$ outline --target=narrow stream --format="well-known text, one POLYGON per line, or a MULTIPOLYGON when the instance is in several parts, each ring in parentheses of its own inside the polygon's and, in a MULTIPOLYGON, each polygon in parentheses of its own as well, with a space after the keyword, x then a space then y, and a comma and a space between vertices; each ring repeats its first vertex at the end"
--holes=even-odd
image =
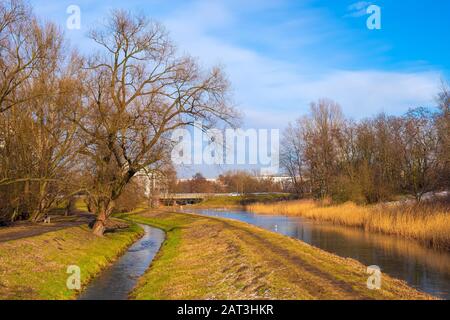
POLYGON ((356 228, 342 227, 320 222, 316 222, 298 217, 260 215, 241 211, 196 210, 195 213, 209 216, 213 216, 238 220, 291 237, 299 239, 314 246, 343 257, 348 257, 359 261, 365 265, 378 265, 384 273, 405 281, 411 286, 440 298, 450 300, 450 253, 445 251, 437 251, 423 246, 413 241, 406 240, 399 237, 366 232, 356 228))
POLYGON ((126 300, 137 283, 138 279, 143 275, 150 265, 155 256, 159 250, 165 238, 164 231, 145 225, 139 225, 144 229, 145 233, 143 237, 131 246, 123 256, 108 269, 104 271, 90 283, 86 290, 79 296, 78 300, 126 300))

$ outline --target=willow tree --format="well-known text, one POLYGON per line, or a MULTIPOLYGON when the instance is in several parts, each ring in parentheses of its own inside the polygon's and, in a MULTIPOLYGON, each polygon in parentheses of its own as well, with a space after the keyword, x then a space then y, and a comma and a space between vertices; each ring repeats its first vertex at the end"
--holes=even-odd
POLYGON ((197 121, 203 121, 204 125, 209 125, 216 121, 233 122, 236 116, 235 110, 229 106, 228 90, 229 84, 221 69, 216 67, 204 72, 194 59, 188 56, 178 56, 176 50, 163 26, 144 17, 123 11, 113 11, 103 26, 90 32, 90 36, 100 47, 99 51, 89 59, 88 66, 87 95, 83 112, 83 121, 79 121, 84 143, 82 153, 87 159, 89 194, 92 206, 96 210, 97 218, 93 230, 96 235, 103 235, 107 221, 112 212, 114 202, 121 194, 124 188, 136 174, 145 169, 156 167, 166 159, 171 142, 170 133, 177 128, 192 125, 197 121))

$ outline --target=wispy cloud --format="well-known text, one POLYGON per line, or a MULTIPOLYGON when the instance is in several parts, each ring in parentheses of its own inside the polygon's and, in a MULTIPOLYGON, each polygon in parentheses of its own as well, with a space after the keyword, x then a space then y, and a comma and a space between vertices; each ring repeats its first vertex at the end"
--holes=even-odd
MULTIPOLYGON (((250 127, 273 128, 284 128, 288 122, 305 113, 311 101, 324 97, 332 98, 342 105, 345 113, 353 117, 360 118, 382 111, 398 114, 413 106, 432 104, 441 75, 439 71, 432 68, 422 68, 418 71, 413 68, 383 69, 372 65, 374 58, 381 46, 368 45, 370 39, 362 39, 351 30, 346 29, 341 20, 335 19, 323 8, 310 7, 310 1, 300 0, 294 3, 302 8, 294 14, 285 9, 286 1, 273 0, 267 1, 248 0, 244 2, 236 0, 183 1, 141 0, 99 2, 94 6, 83 0, 81 4, 83 21, 87 25, 105 15, 112 6, 132 9, 140 8, 150 16, 163 22, 167 27, 181 52, 187 52, 198 58, 205 67, 217 64, 224 65, 233 86, 235 103, 244 110, 246 126, 250 127)), ((362 15, 371 2, 361 1, 348 6, 348 12, 354 16, 362 15)), ((89 49, 89 41, 82 37, 86 29, 81 32, 67 32, 74 44, 89 49)), ((33 0, 38 4, 37 11, 42 11, 50 18, 53 11, 43 5, 43 0, 33 0)), ((66 16, 65 4, 61 4, 56 14, 64 24, 66 16)))
POLYGON ((347 12, 349 12, 344 16, 347 17, 359 17, 367 15, 367 8, 372 4, 371 2, 363 1, 359 1, 348 6, 347 8, 347 12))
MULTIPOLYGON (((327 29, 315 29, 315 18, 310 16, 302 25, 307 31, 304 36, 309 40, 304 41, 305 54, 297 61, 287 62, 255 49, 214 35, 213 30, 222 30, 228 32, 237 32, 233 29, 239 28, 235 7, 221 5, 210 11, 209 4, 205 8, 203 2, 198 2, 189 9, 185 7, 165 21, 181 49, 191 53, 207 64, 221 63, 225 66, 233 84, 236 102, 245 112, 247 126, 274 128, 284 128, 286 124, 307 111, 310 102, 323 97, 334 99, 343 106, 344 112, 354 117, 359 118, 382 112, 397 114, 417 105, 429 105, 433 102, 440 76, 438 71, 423 72, 419 71, 390 71, 371 69, 352 70, 327 66, 327 62, 316 56, 307 53, 313 38, 324 39, 327 35, 327 29), (215 13, 211 16, 202 20, 201 12, 215 13)), ((336 50, 330 54, 329 61, 340 55, 356 55, 349 49, 336 50)), ((301 42, 301 35, 296 34, 297 41, 301 42)), ((363 3, 359 3, 355 8, 362 8, 363 3)), ((327 50, 325 44, 317 43, 322 47, 327 50)))

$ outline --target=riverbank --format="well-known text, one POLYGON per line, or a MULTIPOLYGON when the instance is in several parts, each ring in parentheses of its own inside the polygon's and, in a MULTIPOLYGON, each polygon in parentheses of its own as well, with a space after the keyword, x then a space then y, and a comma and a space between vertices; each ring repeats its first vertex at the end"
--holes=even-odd
POLYGON ((73 227, 29 237, 0 243, 0 300, 12 299, 19 300, 29 299, 60 300, 76 298, 78 292, 67 288, 66 284, 67 278, 71 275, 66 273, 68 265, 79 265, 81 272, 81 283, 83 287, 94 277, 113 262, 138 238, 143 234, 142 229, 133 224, 129 228, 112 233, 108 233, 103 237, 98 237, 94 235, 87 225, 73 227))
POLYGON ((128 216, 133 221, 150 225, 163 229, 166 233, 167 238, 151 267, 140 280, 131 297, 138 299, 326 299, 424 299, 432 298, 409 287, 403 282, 383 275, 382 290, 369 290, 366 285, 367 281, 366 267, 356 261, 339 257, 308 245, 300 241, 257 228, 240 222, 194 215, 162 212, 147 213, 147 214, 128 216))
POLYGON ((400 236, 409 239, 417 240, 424 245, 438 249, 450 250, 450 207, 447 201, 429 203, 415 204, 407 203, 366 206, 361 206, 351 203, 327 206, 312 200, 299 200, 267 204, 267 203, 252 204, 245 207, 247 211, 261 214, 278 215, 299 216, 315 220, 326 221, 338 225, 362 228, 368 231, 400 236))

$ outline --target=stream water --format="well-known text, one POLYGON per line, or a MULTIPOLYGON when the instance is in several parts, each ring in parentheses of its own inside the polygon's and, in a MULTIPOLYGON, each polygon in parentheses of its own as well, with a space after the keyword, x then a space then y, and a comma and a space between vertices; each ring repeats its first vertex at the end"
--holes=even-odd
POLYGON ((195 213, 210 216, 233 219, 241 221, 288 236, 299 239, 314 246, 343 257, 348 257, 359 261, 365 265, 376 265, 380 267, 382 272, 405 281, 411 286, 440 298, 450 300, 450 253, 446 251, 439 251, 425 247, 413 241, 403 239, 399 237, 366 232, 361 229, 337 226, 325 223, 312 221, 298 217, 260 215, 241 211, 196 210, 195 213))
POLYGON ((147 270, 158 251, 165 238, 164 231, 145 225, 141 225, 145 232, 144 236, 132 245, 124 255, 116 262, 92 281, 84 292, 80 295, 78 299, 83 300, 126 300, 136 284, 138 280, 147 270))

